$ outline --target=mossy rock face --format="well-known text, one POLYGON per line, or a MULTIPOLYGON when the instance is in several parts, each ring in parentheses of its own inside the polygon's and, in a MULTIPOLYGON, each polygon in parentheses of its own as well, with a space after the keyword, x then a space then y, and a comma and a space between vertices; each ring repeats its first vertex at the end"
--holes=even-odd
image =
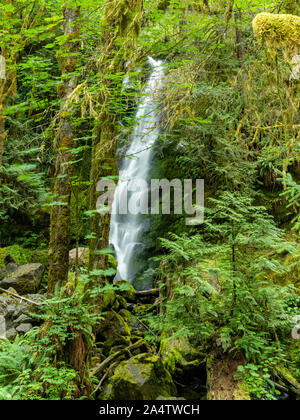
POLYGON ((198 354, 197 350, 190 345, 187 340, 181 339, 170 339, 162 338, 159 351, 162 356, 163 363, 170 372, 175 372, 177 365, 184 365, 188 361, 193 361, 191 360, 197 361, 198 354))
POLYGON ((44 271, 44 266, 41 264, 28 264, 20 267, 10 275, 6 277, 0 281, 0 287, 7 290, 12 286, 19 294, 23 295, 29 293, 36 293, 40 286, 44 271))
POLYGON ((9 254, 8 253, 4 248, 0 248, 0 268, 5 268, 6 264, 6 260, 9 254))
POLYGON ((104 348, 106 352, 110 352, 113 347, 120 345, 124 345, 128 346, 130 344, 131 328, 120 314, 112 310, 107 313, 105 319, 101 325, 101 337, 97 337, 100 341, 104 341, 104 348))
POLYGON ((103 294, 102 310, 105 311, 106 311, 112 308, 115 303, 117 299, 117 296, 114 290, 110 289, 111 290, 106 290, 103 294))
POLYGON ((136 315, 138 315, 146 313, 150 311, 153 307, 153 305, 151 304, 142 304, 144 305, 139 305, 134 307, 133 309, 133 313, 136 315))
POLYGON ((121 281, 116 282, 115 285, 117 288, 116 293, 124 298, 129 302, 133 302, 135 298, 135 294, 136 290, 134 288, 129 282, 121 280, 121 281))
POLYGON ((116 369, 105 388, 102 396, 100 397, 104 400, 155 400, 159 397, 168 397, 172 395, 176 395, 176 388, 170 374, 165 368, 159 356, 145 353, 133 357, 127 361, 122 362, 116 369))

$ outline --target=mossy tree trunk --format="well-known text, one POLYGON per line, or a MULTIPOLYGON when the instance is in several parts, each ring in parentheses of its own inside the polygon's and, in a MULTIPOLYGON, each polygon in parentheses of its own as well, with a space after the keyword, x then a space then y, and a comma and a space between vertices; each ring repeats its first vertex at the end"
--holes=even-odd
MULTIPOLYGON (((1 45, 1 54, 3 58, 3 64, 6 66, 3 72, 3 78, 0 82, 0 171, 3 164, 3 157, 5 140, 7 135, 5 124, 6 119, 5 116, 5 112, 7 105, 8 99, 16 93, 16 60, 17 50, 16 46, 12 45, 8 47, 7 45, 1 45)), ((11 32, 13 24, 9 24, 12 22, 13 16, 12 12, 8 11, 10 12, 5 12, 3 17, 7 26, 11 32)), ((15 2, 12 0, 7 0, 5 3, 13 6, 15 2)))
MULTIPOLYGON (((17 87, 17 59, 26 46, 30 41, 30 35, 26 32, 36 27, 41 17, 45 7, 43 3, 36 2, 36 7, 30 7, 30 11, 26 12, 25 6, 25 15, 21 7, 22 12, 18 12, 16 7, 17 3, 15 0, 6 0, 2 2, 6 6, 12 7, 4 11, 1 17, 2 19, 0 24, 3 38, 0 41, 0 46, 2 59, 2 63, 0 83, 0 172, 3 164, 3 157, 5 142, 7 136, 6 123, 6 110, 9 99, 16 95, 17 87), (22 16, 18 18, 18 13, 22 16)), ((1 176, 0 181, 1 184, 1 176)))
MULTIPOLYGON (((90 253, 89 272, 99 268, 106 269, 108 264, 107 255, 98 253, 109 246, 110 214, 102 215, 96 211, 98 197, 102 193, 97 191, 97 184, 101 179, 118 175, 117 154, 117 141, 121 111, 120 101, 122 86, 122 80, 126 61, 130 61, 131 67, 134 63, 135 49, 135 42, 139 33, 142 17, 143 4, 142 0, 108 0, 104 11, 101 55, 98 64, 98 71, 103 87, 98 100, 102 107, 95 125, 92 157, 90 209, 94 211, 91 222, 91 228, 92 238, 90 242, 90 253)), ((95 282, 99 283, 107 281, 105 277, 94 276, 95 282)))
POLYGON ((75 134, 73 124, 72 94, 77 85, 77 78, 75 72, 77 68, 79 45, 78 41, 80 34, 79 29, 80 7, 68 2, 63 9, 65 42, 61 50, 58 54, 58 59, 60 63, 62 72, 62 81, 58 91, 59 96, 61 100, 60 121, 58 131, 55 142, 55 146, 57 155, 54 192, 54 198, 55 202, 52 208, 51 215, 50 258, 50 264, 48 280, 48 291, 53 292, 56 284, 62 285, 67 282, 69 265, 69 254, 71 230, 71 208, 70 210, 73 165, 72 164, 72 150, 74 147, 74 138, 75 134))

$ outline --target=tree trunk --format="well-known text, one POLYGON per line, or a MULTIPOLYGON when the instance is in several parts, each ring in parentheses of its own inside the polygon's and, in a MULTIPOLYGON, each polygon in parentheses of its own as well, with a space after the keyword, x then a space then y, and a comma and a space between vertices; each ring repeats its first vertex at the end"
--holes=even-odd
MULTIPOLYGON (((1 46, 2 66, 2 79, 0 82, 0 172, 3 164, 3 159, 4 147, 5 141, 7 134, 5 127, 5 123, 6 119, 5 115, 5 111, 9 97, 14 95, 16 92, 16 62, 17 50, 15 45, 11 45, 8 52, 7 46, 1 46)), ((9 25, 13 18, 12 12, 5 12, 4 16, 8 24, 8 27, 11 29, 9 25)), ((14 5, 14 0, 6 0, 6 5, 14 5)), ((1 184, 1 177, 0 182, 1 184)))
POLYGON ((54 194, 55 205, 53 205, 51 213, 51 225, 50 248, 49 252, 50 258, 50 264, 48 282, 48 291, 53 292, 56 284, 62 285, 67 282, 69 265, 69 255, 71 228, 71 189, 73 166, 71 162, 73 158, 71 152, 74 147, 74 129, 72 120, 73 116, 72 105, 70 97, 77 85, 77 78, 74 74, 77 67, 79 44, 78 46, 79 30, 80 7, 67 7, 63 8, 64 20, 64 33, 66 37, 66 42, 58 56, 62 71, 62 82, 59 88, 59 95, 62 101, 60 123, 55 143, 57 154, 55 179, 54 194))
POLYGON ((247 71, 245 67, 246 53, 244 38, 242 28, 242 12, 240 8, 236 8, 235 14, 234 15, 235 23, 236 41, 236 45, 237 57, 240 64, 241 70, 241 88, 243 99, 244 104, 246 105, 248 101, 247 88, 247 82, 248 76, 247 71))

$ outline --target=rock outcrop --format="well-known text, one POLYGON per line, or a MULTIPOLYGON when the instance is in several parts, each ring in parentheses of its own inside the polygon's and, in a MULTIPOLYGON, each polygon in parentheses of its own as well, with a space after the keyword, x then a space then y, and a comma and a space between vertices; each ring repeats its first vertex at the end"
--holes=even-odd
POLYGON ((14 271, 9 274, 4 278, 0 281, 0 287, 7 290, 12 287, 21 295, 32 293, 36 293, 40 287, 44 271, 44 266, 41 264, 36 264, 32 263, 34 264, 29 264, 19 267, 14 271))
POLYGON ((133 357, 126 361, 121 362, 115 370, 113 375, 110 379, 105 388, 101 398, 105 400, 154 400, 160 397, 168 397, 176 394, 176 388, 170 374, 165 368, 160 357, 156 355, 145 353, 133 357))
MULTIPOLYGON (((5 338, 12 340, 16 337, 17 333, 21 335, 27 333, 34 326, 38 324, 37 320, 30 314, 37 310, 37 306, 28 302, 23 300, 19 300, 9 295, 10 294, 3 293, 0 297, 0 321, 1 325, 0 332, 0 338, 5 338)), ((26 296, 30 301, 38 303, 44 299, 43 295, 36 294, 31 294, 26 296)), ((10 288, 9 291, 17 293, 14 289, 10 288)))

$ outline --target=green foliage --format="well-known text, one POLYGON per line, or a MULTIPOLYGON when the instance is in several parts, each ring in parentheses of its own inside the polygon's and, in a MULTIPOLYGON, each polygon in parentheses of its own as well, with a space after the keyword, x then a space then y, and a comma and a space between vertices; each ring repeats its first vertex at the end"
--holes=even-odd
MULTIPOLYGON (((152 229, 148 238, 150 255, 164 254, 156 260, 163 301, 146 307, 147 339, 157 342, 166 331, 175 339, 187 339, 208 353, 213 349, 245 356, 248 364, 240 367, 237 378, 246 382, 254 398, 275 399, 272 373, 276 365, 284 363, 299 374, 299 350, 290 346, 290 320, 299 310, 299 298, 289 279, 297 276, 299 249, 279 227, 292 230, 293 239, 299 236, 299 83, 290 79, 290 65, 280 50, 274 57, 256 43, 252 29, 253 18, 260 12, 298 12, 296 1, 246 0, 228 1, 145 1, 143 14, 137 14, 127 38, 123 33, 130 14, 126 2, 116 2, 118 7, 111 10, 105 1, 87 0, 81 2, 81 11, 78 67, 75 74, 79 86, 67 100, 72 112, 75 136, 71 159, 61 166, 72 164, 71 197, 72 244, 85 243, 94 236, 89 227, 90 218, 95 216, 95 210, 90 208, 90 191, 97 180, 90 178, 93 144, 100 132, 104 142, 119 139, 124 148, 133 126, 133 117, 145 79, 147 55, 166 60, 167 73, 166 84, 161 103, 162 136, 155 148, 155 178, 206 179, 206 212, 203 227, 185 227, 184 218, 178 215, 152 219, 152 229), (122 83, 128 70, 131 85, 123 91, 122 83), (110 22, 115 31, 100 23, 110 22), (163 239, 157 241, 157 231, 163 239)), ((1 3, 0 10, 1 54, 7 54, 7 67, 16 82, 5 105, 5 141, 3 163, 0 172, 0 267, 8 253, 20 264, 40 261, 48 265, 47 250, 50 208, 63 202, 50 197, 55 169, 55 139, 60 126, 62 92, 60 61, 66 40, 62 30, 62 1, 23 1, 1 3)), ((0 399, 70 399, 78 395, 78 375, 70 360, 70 347, 79 335, 88 348, 93 348, 93 329, 100 318, 91 303, 101 297, 104 305, 115 298, 115 292, 130 297, 134 292, 127 283, 111 284, 116 271, 116 261, 108 254, 108 264, 89 273, 70 274, 70 283, 44 304, 38 318, 44 326, 13 343, 0 342, 0 399), (91 276, 106 280, 90 291, 91 276)), ((96 163, 103 171, 111 171, 109 163, 100 161, 96 163)), ((155 264, 150 263, 149 271, 154 270, 155 264)), ((102 153, 103 143, 97 153, 102 153)))
POLYGON ((79 373, 72 366, 70 360, 66 359, 65 354, 68 350, 68 346, 81 334, 86 345, 92 348, 94 344, 94 339, 92 329, 99 319, 99 315, 91 311, 91 307, 83 302, 83 297, 75 293, 69 298, 66 294, 66 290, 60 293, 57 291, 56 296, 43 302, 40 314, 33 314, 38 320, 43 321, 43 325, 30 331, 23 339, 17 337, 13 343, 6 340, 0 342, 0 399, 48 399, 52 400, 63 399, 72 399, 76 393, 79 373))
POLYGON ((155 332, 173 331, 172 338, 185 338, 205 349, 210 346, 222 348, 224 352, 230 352, 234 355, 243 353, 248 361, 256 364, 268 360, 271 365, 274 357, 278 363, 278 346, 284 346, 290 335, 290 319, 298 310, 289 304, 296 296, 292 286, 284 287, 275 285, 270 279, 274 273, 283 273, 289 270, 288 266, 283 267, 279 257, 282 252, 293 252, 294 245, 286 241, 282 232, 275 225, 273 220, 263 207, 255 206, 250 198, 226 192, 217 199, 210 199, 212 208, 206 208, 206 215, 201 234, 179 236, 172 234, 169 239, 162 239, 162 244, 167 251, 166 255, 160 258, 160 274, 163 288, 168 299, 164 302, 164 312, 158 316, 148 315, 144 319, 155 332), (280 336, 281 344, 277 343, 280 336))

